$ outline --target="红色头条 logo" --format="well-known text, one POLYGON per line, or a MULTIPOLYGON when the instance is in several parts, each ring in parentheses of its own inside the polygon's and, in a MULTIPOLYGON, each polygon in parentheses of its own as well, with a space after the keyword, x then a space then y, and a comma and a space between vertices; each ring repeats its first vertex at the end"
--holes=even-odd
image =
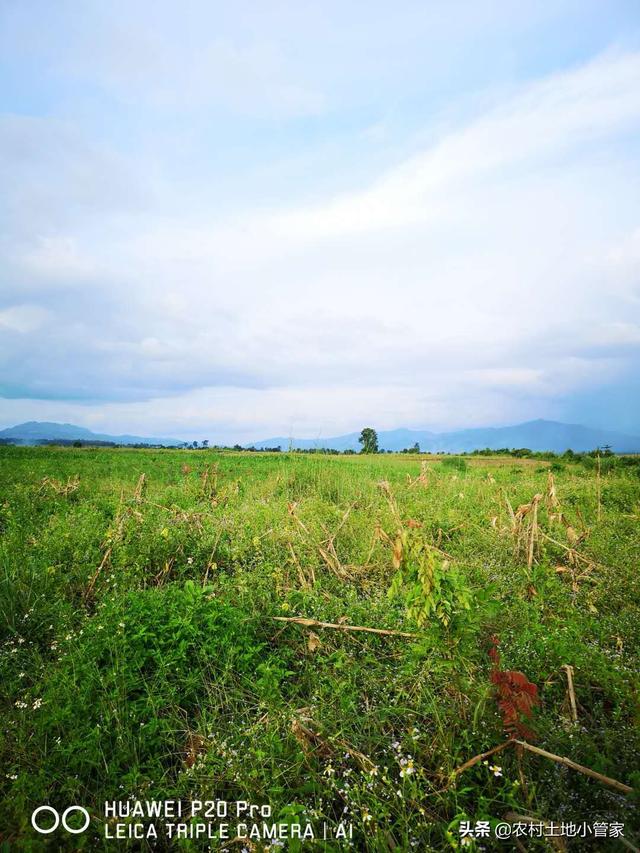
POLYGON ((36 832, 43 834, 49 834, 55 831, 61 825, 68 832, 72 834, 79 834, 85 831, 89 825, 90 821, 90 816, 88 812, 84 807, 77 805, 72 805, 66 808, 61 815, 56 809, 48 805, 42 805, 35 809, 31 816, 31 823, 36 832), (71 815, 77 812, 84 816, 84 821, 82 827, 75 827, 69 824, 68 820, 71 815), (44 816, 48 815, 54 820, 50 826, 50 819, 44 816))

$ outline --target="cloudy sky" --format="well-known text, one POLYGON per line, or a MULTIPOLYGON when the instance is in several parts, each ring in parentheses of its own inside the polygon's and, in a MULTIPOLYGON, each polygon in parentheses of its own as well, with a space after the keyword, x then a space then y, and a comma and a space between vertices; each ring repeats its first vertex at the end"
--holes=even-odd
POLYGON ((371 426, 442 429, 512 423, 540 416, 640 433, 640 7, 637 0, 398 0, 213 2, 0 0, 0 428, 26 420, 64 420, 100 430, 241 443, 277 435, 324 437, 371 426))

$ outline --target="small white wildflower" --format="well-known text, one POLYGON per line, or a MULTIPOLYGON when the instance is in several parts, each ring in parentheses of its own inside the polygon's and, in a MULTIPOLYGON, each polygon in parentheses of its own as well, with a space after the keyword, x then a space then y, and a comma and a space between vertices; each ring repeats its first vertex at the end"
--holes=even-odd
POLYGON ((404 778, 414 773, 415 773, 415 769, 414 762, 410 760, 404 760, 402 763, 406 764, 404 765, 400 772, 400 776, 404 778))

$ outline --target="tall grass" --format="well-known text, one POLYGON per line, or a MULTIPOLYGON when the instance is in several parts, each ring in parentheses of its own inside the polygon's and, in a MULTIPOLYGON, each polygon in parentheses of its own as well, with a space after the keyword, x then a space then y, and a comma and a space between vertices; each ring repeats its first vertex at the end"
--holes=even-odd
POLYGON ((60 849, 101 849, 99 812, 104 799, 244 799, 272 804, 274 816, 302 815, 335 827, 345 818, 353 822, 356 850, 457 849, 456 820, 498 819, 511 810, 551 820, 599 818, 624 821, 633 833, 633 799, 542 760, 501 753, 501 776, 480 762, 454 781, 451 773, 467 759, 501 742, 502 722, 490 683, 489 636, 499 635, 503 664, 537 684, 542 702, 532 721, 539 745, 633 785, 638 746, 636 680, 640 643, 637 586, 639 480, 632 470, 602 469, 598 495, 590 471, 572 462, 555 471, 554 502, 548 503, 548 468, 527 460, 453 459, 425 463, 421 457, 248 454, 111 449, 0 448, 0 711, 2 715, 0 833, 11 844, 39 850, 29 819, 36 805, 83 803, 94 817, 90 835, 51 839, 60 849), (436 581, 450 565, 470 607, 446 621, 388 594, 395 573, 393 548, 400 527, 406 536, 403 584, 430 565, 436 581), (300 616, 324 622, 382 628, 414 634, 414 639, 299 626, 275 621, 273 616, 300 616), (539 494, 535 549, 527 547, 530 527, 514 532, 511 516, 539 494), (579 724, 568 717, 563 665, 573 666, 579 724))

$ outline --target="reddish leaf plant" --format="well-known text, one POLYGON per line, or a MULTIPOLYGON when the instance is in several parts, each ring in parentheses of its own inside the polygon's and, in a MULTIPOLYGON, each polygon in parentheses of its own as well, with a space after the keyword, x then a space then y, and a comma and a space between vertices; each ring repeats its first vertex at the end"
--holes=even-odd
POLYGON ((492 645, 489 652, 492 663, 490 679, 496 690, 496 698, 503 722, 504 730, 511 739, 533 740, 536 736, 523 721, 532 719, 534 708, 540 704, 537 686, 529 681, 523 673, 518 671, 500 669, 500 655, 498 650, 499 640, 498 636, 491 636, 492 645))

